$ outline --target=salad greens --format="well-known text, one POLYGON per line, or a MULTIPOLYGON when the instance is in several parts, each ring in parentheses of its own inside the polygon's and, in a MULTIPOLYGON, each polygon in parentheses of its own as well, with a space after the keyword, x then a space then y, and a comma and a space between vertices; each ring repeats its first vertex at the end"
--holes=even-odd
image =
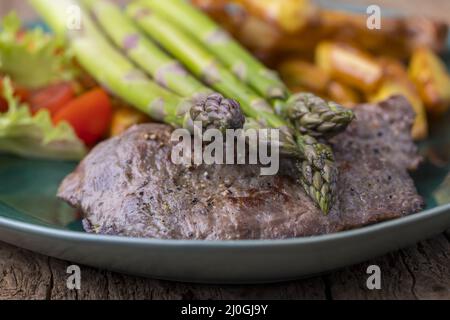
POLYGON ((0 72, 9 75, 14 82, 29 89, 39 88, 60 80, 70 80, 73 76, 75 72, 75 68, 71 64, 71 56, 69 52, 63 48, 63 42, 56 37, 46 33, 40 28, 23 31, 22 25, 20 20, 16 14, 13 12, 4 17, 1 23, 0 42, 0 72))

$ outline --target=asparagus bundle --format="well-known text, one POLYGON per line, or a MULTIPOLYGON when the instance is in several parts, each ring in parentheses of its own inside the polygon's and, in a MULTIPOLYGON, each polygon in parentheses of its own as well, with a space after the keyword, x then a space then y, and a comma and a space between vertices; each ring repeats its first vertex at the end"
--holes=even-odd
POLYGON ((95 25, 84 12, 82 17, 83 27, 79 30, 70 30, 66 25, 66 18, 64 14, 69 7, 79 5, 75 0, 30 0, 31 3, 42 16, 55 33, 62 37, 67 38, 77 60, 98 82, 125 101, 144 112, 149 114, 153 119, 165 122, 175 127, 183 127, 193 130, 193 121, 201 121, 204 128, 215 128, 222 130, 229 128, 239 128, 243 126, 244 118, 240 111, 238 103, 228 100, 217 94, 203 95, 195 99, 184 99, 164 89, 148 78, 119 52, 109 44, 95 25))
MULTIPOLYGON (((185 71, 183 66, 163 51, 149 39, 142 36, 139 30, 127 16, 123 14, 118 6, 106 0, 82 0, 85 5, 95 16, 97 21, 100 25, 105 33, 111 38, 116 45, 126 51, 128 56, 141 67, 156 79, 160 78, 164 75, 163 85, 177 94, 184 97, 212 92, 212 90, 185 71), (137 39, 133 49, 126 46, 127 43, 130 38, 137 39), (176 68, 171 68, 170 66, 176 66, 176 68)), ((299 151, 292 137, 281 134, 279 144, 280 150, 283 154, 291 156, 299 156, 299 151)), ((264 129, 264 125, 251 118, 246 118, 244 129, 264 129)), ((195 115, 197 119, 202 118, 201 115, 195 115)))
POLYGON ((154 79, 158 84, 186 97, 194 96, 200 94, 208 94, 212 92, 199 81, 194 77, 190 75, 178 61, 164 52, 153 42, 149 39, 141 35, 140 31, 135 25, 121 10, 119 6, 105 0, 82 0, 83 3, 95 17, 98 23, 113 42, 118 47, 134 62, 154 79))
POLYGON ((127 7, 127 12, 142 28, 151 37, 182 62, 195 74, 199 77, 204 77, 205 72, 210 72, 212 65, 219 76, 208 83, 225 95, 236 93, 246 116, 257 120, 250 122, 254 125, 281 129, 281 138, 280 145, 283 152, 300 157, 302 159, 298 167, 302 172, 300 180, 306 191, 316 202, 326 214, 329 210, 333 199, 334 185, 336 181, 336 172, 332 150, 327 146, 320 143, 311 136, 296 135, 295 131, 288 122, 276 115, 273 111, 266 108, 259 108, 247 99, 255 99, 253 94, 249 96, 244 94, 248 90, 245 85, 235 78, 219 63, 215 61, 215 57, 198 43, 159 15, 149 11, 147 7, 139 3, 133 3, 127 7))
POLYGON ((183 0, 143 0, 143 4, 153 11, 164 17, 184 30, 201 42, 241 79, 249 84, 265 98, 272 101, 277 112, 290 120, 299 131, 316 136, 330 136, 343 130, 354 118, 353 112, 335 103, 325 101, 319 98, 311 99, 297 96, 290 96, 282 81, 271 71, 264 66, 236 41, 231 38, 224 30, 208 17, 183 0))
POLYGON ((269 104, 239 80, 216 60, 216 58, 199 44, 194 42, 190 37, 162 17, 152 13, 146 7, 139 3, 132 3, 127 8, 127 13, 151 38, 157 42, 188 68, 196 77, 200 78, 208 85, 227 96, 238 100, 242 109, 247 116, 251 117, 268 126, 279 128, 287 128, 285 121, 274 113, 269 104))
POLYGON ((182 28, 195 35, 198 40, 207 44, 209 49, 228 67, 243 81, 250 84, 256 91, 264 97, 270 99, 283 99, 288 97, 288 90, 279 78, 276 73, 268 69, 256 59, 237 42, 232 40, 230 36, 221 28, 206 16, 184 1, 168 1, 150 0, 145 2, 152 10, 165 17, 170 18, 171 22, 177 21, 182 28))

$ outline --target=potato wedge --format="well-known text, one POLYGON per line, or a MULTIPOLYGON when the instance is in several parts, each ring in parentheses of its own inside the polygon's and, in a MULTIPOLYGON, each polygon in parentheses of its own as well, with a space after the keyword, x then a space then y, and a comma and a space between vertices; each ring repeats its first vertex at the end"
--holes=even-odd
POLYGON ((311 0, 285 0, 281 1, 277 0, 235 0, 230 2, 238 3, 248 10, 249 14, 270 22, 274 24, 284 32, 291 33, 295 32, 303 28, 308 22, 310 17, 315 15, 318 9, 311 0))
POLYGON ((326 96, 331 100, 350 108, 361 102, 359 93, 355 90, 346 85, 336 81, 331 81, 327 87, 326 96))
POLYGON ((416 16, 382 17, 382 28, 378 30, 369 30, 366 25, 367 15, 319 7, 312 0, 190 0, 220 23, 246 46, 262 54, 270 60, 280 56, 309 57, 314 54, 315 48, 320 41, 337 41, 351 44, 374 54, 381 54, 403 59, 410 57, 414 49, 423 46, 430 47, 435 53, 445 50, 448 27, 446 23, 416 16), (265 37, 248 37, 249 33, 244 37, 241 32, 248 30, 247 22, 252 19, 258 19, 261 25, 268 24, 278 36, 269 42, 273 45, 268 46, 265 37))
POLYGON ((450 105, 450 78, 446 68, 442 61, 428 48, 422 48, 415 50, 411 58, 409 69, 409 74, 412 80, 415 84, 420 95, 427 109, 431 114, 438 115, 442 114, 448 110, 450 105))
POLYGON ((321 42, 316 49, 316 64, 331 75, 331 77, 345 84, 367 93, 374 92, 377 88, 381 80, 383 74, 381 66, 369 55, 353 47, 344 44, 332 42, 321 42))
POLYGON ((110 136, 116 136, 124 132, 130 127, 134 125, 151 121, 149 117, 143 113, 132 108, 123 106, 119 106, 114 109, 110 130, 110 136))
POLYGON ((394 79, 398 81, 403 81, 411 83, 411 81, 409 78, 407 67, 400 61, 386 56, 382 56, 377 58, 377 62, 381 65, 383 72, 383 80, 394 79))
POLYGON ((308 90, 320 93, 326 93, 330 79, 329 75, 321 69, 313 64, 306 61, 300 60, 295 60, 287 60, 281 63, 278 67, 278 71, 281 77, 288 87, 303 87, 308 90))

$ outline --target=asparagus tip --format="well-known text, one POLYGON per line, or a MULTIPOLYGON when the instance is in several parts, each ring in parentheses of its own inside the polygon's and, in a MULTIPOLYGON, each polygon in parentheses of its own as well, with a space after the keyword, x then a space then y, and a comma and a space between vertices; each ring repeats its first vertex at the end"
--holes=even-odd
POLYGON ((221 94, 213 93, 206 96, 194 98, 194 103, 190 111, 190 116, 193 121, 202 121, 202 127, 206 129, 214 128, 224 132, 227 129, 240 129, 244 127, 245 118, 242 112, 239 104, 236 100, 224 98, 221 94))
POLYGON ((319 137, 321 136, 330 137, 346 129, 346 128, 355 117, 353 111, 331 101, 327 101, 311 93, 299 93, 291 96, 286 105, 285 114, 299 131, 314 136, 319 137))

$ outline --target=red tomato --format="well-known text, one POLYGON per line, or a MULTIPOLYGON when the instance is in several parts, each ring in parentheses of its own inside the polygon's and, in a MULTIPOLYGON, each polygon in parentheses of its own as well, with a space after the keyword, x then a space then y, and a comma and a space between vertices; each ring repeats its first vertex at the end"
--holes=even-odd
POLYGON ((15 85, 14 86, 14 96, 20 98, 18 99, 22 102, 26 102, 29 97, 30 94, 28 90, 22 87, 15 85))
POLYGON ((0 112, 6 112, 8 110, 8 106, 7 103, 4 98, 0 97, 0 112))
POLYGON ((75 97, 75 94, 73 86, 71 83, 61 82, 63 83, 54 84, 38 90, 32 93, 28 100, 33 114, 37 113, 40 109, 47 109, 53 117, 61 108, 75 97))
POLYGON ((54 123, 65 121, 71 124, 79 138, 83 140, 88 145, 92 145, 105 135, 108 129, 110 124, 112 114, 112 110, 110 98, 104 90, 100 88, 96 88, 74 99, 65 105, 54 115, 53 119, 54 123))

